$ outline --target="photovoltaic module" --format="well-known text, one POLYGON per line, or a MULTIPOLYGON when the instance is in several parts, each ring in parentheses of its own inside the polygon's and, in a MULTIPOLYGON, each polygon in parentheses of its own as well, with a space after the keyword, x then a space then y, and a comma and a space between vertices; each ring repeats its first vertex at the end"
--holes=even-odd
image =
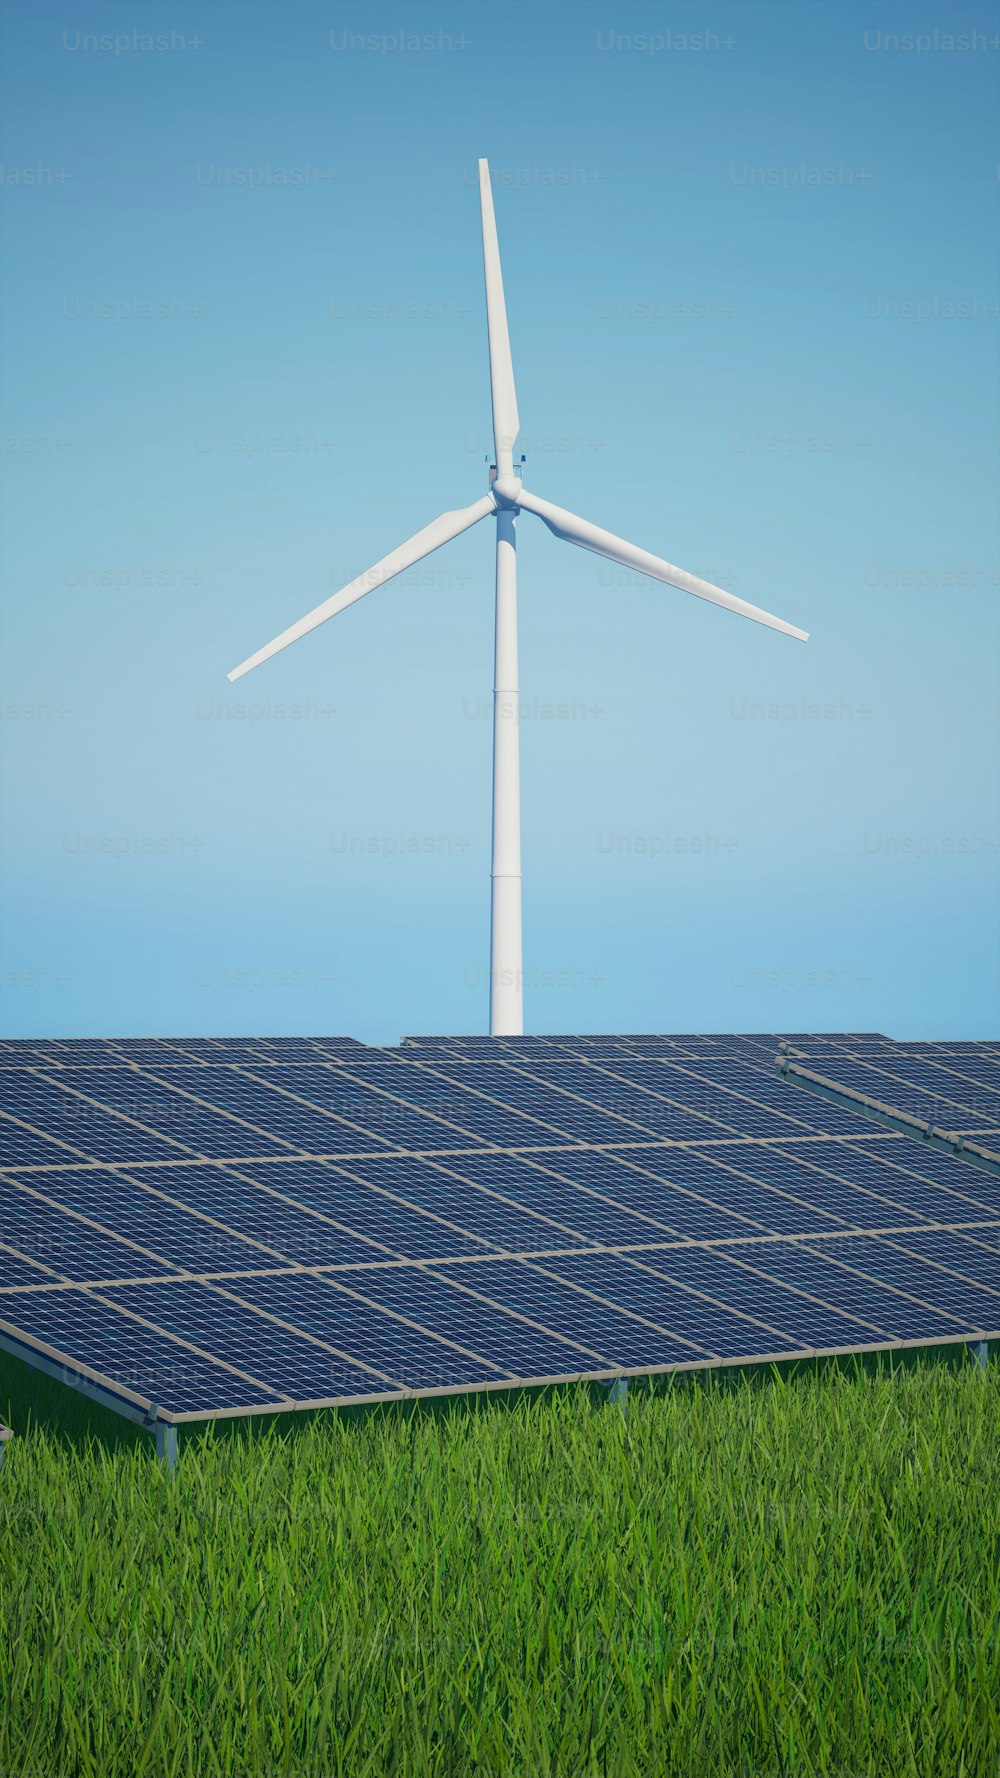
POLYGON ((22 1041, 0 1044, 0 1344, 159 1423, 585 1378, 597 1379, 836 1352, 995 1338, 1000 1330, 1000 1045, 895 1043, 877 1034, 421 1039, 378 1050, 344 1038, 22 1041), (950 1153, 918 1141, 909 1126, 924 1122, 971 1148, 950 1153), (836 1092, 800 1091, 775 1065, 781 1057, 836 1092), (870 1102, 899 1114, 906 1130, 872 1120, 870 1102))

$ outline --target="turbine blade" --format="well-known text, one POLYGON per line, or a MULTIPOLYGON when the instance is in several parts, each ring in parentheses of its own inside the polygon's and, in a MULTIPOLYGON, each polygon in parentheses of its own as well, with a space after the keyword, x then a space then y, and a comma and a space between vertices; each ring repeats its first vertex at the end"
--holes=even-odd
POLYGON ((494 436, 498 475, 512 471, 514 445, 520 428, 513 372, 498 242, 488 162, 480 158, 479 171, 494 436))
POLYGON ((445 513, 264 646, 228 674, 228 680, 234 681, 326 621, 375 588, 385 583, 463 532, 496 509, 492 496, 488 494, 470 506, 445 513))
POLYGON ((522 490, 518 499, 518 506, 539 516, 555 536, 679 589, 718 605, 802 641, 808 641, 808 633, 696 576, 649 553, 526 490, 522 490))

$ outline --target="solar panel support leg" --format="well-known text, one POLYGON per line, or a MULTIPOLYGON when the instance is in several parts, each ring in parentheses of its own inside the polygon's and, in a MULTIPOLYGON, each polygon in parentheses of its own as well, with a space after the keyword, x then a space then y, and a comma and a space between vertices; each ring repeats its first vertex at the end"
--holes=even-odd
POLYGON ((970 1348, 974 1361, 977 1365, 986 1368, 988 1364, 988 1342, 984 1340, 972 1344, 970 1348))
POLYGON ((617 1404, 621 1406, 623 1413, 626 1409, 628 1394, 628 1380, 624 1378, 618 1378, 611 1383, 608 1388, 608 1397, 609 1403, 617 1404))
POLYGON ((157 1457, 164 1462, 169 1472, 177 1468, 178 1452, 177 1427, 163 1422, 156 1422, 153 1428, 157 1457))

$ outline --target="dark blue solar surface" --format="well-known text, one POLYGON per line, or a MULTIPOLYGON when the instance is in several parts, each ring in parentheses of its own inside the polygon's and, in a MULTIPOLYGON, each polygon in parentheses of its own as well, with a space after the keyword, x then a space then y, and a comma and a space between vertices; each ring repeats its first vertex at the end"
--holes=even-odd
POLYGON ((669 1081, 659 1092, 644 1092, 638 1080, 631 1085, 598 1068, 564 1063, 550 1073, 551 1086, 537 1080, 538 1068, 512 1062, 490 1066, 477 1063, 461 1072, 453 1067, 450 1075, 536 1117, 544 1118, 552 1127, 585 1142, 639 1141, 652 1139, 697 1140, 725 1135, 727 1127, 718 1128, 719 1119, 708 1092, 671 1093, 669 1081))
POLYGON ((41 1282, 50 1282, 54 1275, 50 1262, 52 1246, 49 1236, 33 1229, 30 1239, 22 1239, 19 1245, 11 1246, 0 1241, 0 1291, 25 1286, 36 1286, 41 1282))
POLYGON ((765 1280, 750 1267, 757 1265, 758 1247, 742 1247, 726 1251, 696 1252, 682 1250, 643 1256, 642 1264, 649 1272, 720 1300, 779 1333, 795 1347, 849 1346, 888 1336, 886 1331, 829 1307, 829 1296, 822 1305, 779 1285, 773 1276, 765 1280))
POLYGON ((796 1044, 793 1060, 855 1094, 861 1094, 944 1131, 983 1138, 1000 1136, 1000 1053, 976 1045, 965 1050, 949 1044, 894 1045, 887 1040, 854 1043, 845 1038, 802 1037, 796 1044))
MULTIPOLYGON (((706 1351, 680 1335, 656 1332, 614 1310, 564 1287, 552 1276, 549 1261, 538 1267, 523 1261, 496 1261, 487 1267, 465 1268, 454 1279, 466 1289, 487 1297, 495 1305, 537 1324, 573 1344, 579 1354, 579 1363, 569 1363, 570 1355, 564 1352, 562 1362, 566 1369, 594 1369, 593 1359, 612 1366, 672 1364, 689 1361, 706 1351)), ((470 1336, 478 1322, 483 1304, 466 1300, 451 1312, 460 1314, 470 1336)))
POLYGON ((856 1091, 888 1101, 894 1107, 944 1128, 959 1126, 1000 1125, 1000 1095, 986 1085, 969 1080, 956 1071, 958 1063, 950 1069, 911 1058, 893 1058, 886 1063, 869 1058, 862 1062, 825 1053, 823 1061, 836 1081, 856 1091))
POLYGON ((633 1305, 624 1305, 600 1286, 601 1280, 609 1284, 619 1261, 602 1256, 596 1268, 577 1278, 564 1261, 546 1261, 537 1269, 528 1270, 524 1265, 502 1263, 490 1268, 489 1294, 509 1308, 541 1320, 582 1344, 597 1344, 613 1363, 625 1367, 648 1363, 647 1355, 655 1353, 652 1364, 671 1365, 711 1356, 713 1350, 702 1327, 675 1305, 664 1302, 656 1318, 637 1319, 633 1305))
POLYGON ((908 1232, 903 1243, 887 1240, 863 1245, 857 1241, 838 1243, 830 1249, 829 1257, 851 1265, 863 1274, 951 1315, 960 1327, 990 1328, 1000 1308, 1000 1290, 993 1292, 966 1276, 957 1277, 934 1263, 939 1232, 925 1234, 908 1232))
MULTIPOLYGON (((983 1246, 978 1230, 959 1233, 948 1231, 918 1231, 893 1237, 893 1246, 952 1271, 962 1280, 973 1279, 1000 1297, 1000 1268, 995 1247, 983 1246)), ((993 1229, 994 1243, 999 1231, 993 1229)))
POLYGON ((24 1128, 11 1117, 7 1117, 0 1111, 0 1167, 61 1165, 74 1158, 68 1147, 48 1138, 40 1132, 24 1128))
MULTIPOLYGON (((352 1175, 447 1223, 450 1228, 514 1252, 567 1246, 586 1239, 583 1233, 552 1220, 551 1204, 546 1204, 540 1191, 532 1208, 538 1213, 531 1215, 511 1203, 499 1200, 470 1182, 462 1157, 452 1156, 448 1172, 413 1157, 355 1161, 352 1175)), ((649 1231, 638 1233, 634 1238, 651 1239, 649 1231)), ((591 1238, 608 1241, 607 1234, 591 1238)), ((471 1157, 473 1166, 480 1157, 471 1157)))
MULTIPOLYGON (((390 1196, 334 1166, 320 1162, 304 1162, 276 1167, 248 1164, 240 1168, 241 1173, 303 1209, 367 1240, 370 1246, 365 1258, 377 1258, 376 1248, 385 1256, 424 1259, 449 1255, 478 1254, 484 1251, 484 1242, 472 1235, 463 1236, 416 1205, 400 1204, 390 1196)), ((270 1200, 274 1208, 268 1210, 277 1231, 284 1227, 284 1210, 276 1197, 270 1200)), ((323 1228, 320 1222, 310 1221, 310 1230, 323 1228)), ((200 1188, 195 1187, 194 1203, 200 1188)))
POLYGON ((825 1144, 800 1143, 782 1144, 782 1148, 804 1170, 820 1166, 888 1204, 898 1205, 929 1220, 960 1221, 1000 1215, 1000 1178, 970 1167, 941 1152, 903 1140, 873 1147, 870 1142, 855 1147, 847 1143, 825 1144))
MULTIPOLYGON (((345 1347, 350 1353, 363 1353, 366 1362, 382 1371, 385 1379, 394 1380, 411 1389, 449 1388, 459 1384, 495 1381, 507 1374, 503 1366, 477 1356, 470 1349, 456 1350, 459 1341, 433 1337, 436 1331, 425 1322, 420 1330, 413 1323, 412 1307, 403 1311, 406 1319, 372 1306, 364 1297, 369 1273, 353 1279, 350 1291, 326 1280, 275 1278, 247 1280, 238 1287, 241 1299, 255 1308, 289 1323, 326 1343, 345 1347)), ((386 1380, 371 1387, 386 1389, 386 1380)))
POLYGON ((453 1267, 448 1275, 387 1269, 363 1274, 352 1287, 363 1292, 368 1300, 409 1318, 443 1338, 462 1345, 472 1339, 511 1377, 548 1377, 584 1372, 612 1364, 614 1360, 594 1343, 594 1329, 587 1327, 588 1341, 579 1342, 545 1317, 542 1326, 533 1325, 530 1315, 523 1318, 507 1313, 502 1296, 494 1287, 494 1270, 477 1267, 453 1267))
MULTIPOLYGON (((49 1276, 47 1280, 36 1276, 33 1282, 127 1277, 169 1269, 162 1260, 146 1255, 133 1244, 115 1240, 113 1235, 74 1218, 55 1205, 5 1182, 0 1188, 0 1244, 27 1260, 34 1260, 49 1276)), ((7 1267, 4 1253, 0 1250, 0 1280, 6 1282, 7 1267)), ((90 1211, 91 1221, 99 1220, 96 1206, 90 1211)), ((54 1175, 44 1174, 45 1185, 50 1185, 54 1175)), ((68 1197, 63 1193, 61 1202, 68 1203, 68 1197)))
POLYGON ((963 1232, 963 1238, 974 1241, 979 1246, 985 1247, 996 1253, 1000 1253, 1000 1223, 996 1223, 988 1227, 978 1226, 963 1232))
MULTIPOLYGON (((882 1338, 905 1340, 930 1340, 954 1337, 962 1331, 976 1332, 980 1325, 980 1302, 957 1320, 932 1308, 924 1291, 921 1304, 894 1290, 880 1289, 856 1269, 859 1265, 885 1273, 878 1243, 862 1238, 842 1238, 811 1247, 796 1243, 770 1243, 753 1248, 752 1267, 769 1279, 792 1285, 822 1302, 866 1322, 872 1329, 871 1340, 882 1338)), ((761 1285, 761 1302, 774 1300, 770 1284, 761 1285)), ((750 1256, 740 1253, 740 1263, 751 1264, 750 1256)), ((915 1277, 919 1261, 911 1261, 911 1274, 915 1277)))
MULTIPOLYGON (((382 1052, 333 1038, 0 1043, 5 1106, 33 1128, 2 1120, 6 1159, 0 1172, 0 1323, 8 1339, 47 1347, 174 1417, 700 1364, 857 1346, 979 1337, 1000 1331, 1000 1177, 875 1125, 853 1108, 804 1094, 776 1074, 776 1035, 432 1041, 382 1052)), ((913 1102, 964 1067, 963 1113, 990 1113, 1000 1057, 981 1046, 899 1046, 869 1033, 818 1040, 792 1035, 840 1079, 898 1071, 913 1102)))
POLYGON ((200 1348, 208 1355, 237 1366, 252 1378, 254 1389, 299 1400, 320 1399, 340 1394, 379 1393, 385 1389, 384 1379, 351 1363, 350 1359, 333 1350, 336 1328, 322 1346, 270 1315, 256 1314, 231 1293, 222 1294, 199 1283, 180 1280, 168 1286, 128 1286, 104 1293, 109 1301, 200 1348))
POLYGON ((80 1290, 0 1297, 0 1324, 20 1336, 46 1344, 68 1359, 96 1371, 114 1393, 132 1394, 179 1414, 264 1407, 274 1402, 274 1391, 258 1387, 158 1332, 122 1315, 103 1295, 99 1299, 80 1290))
MULTIPOLYGON (((382 1257, 385 1250, 296 1207, 285 1192, 278 1201, 255 1185, 218 1168, 182 1166, 144 1170, 140 1180, 86 1171, 48 1173, 33 1180, 34 1188, 161 1258, 177 1269, 196 1272, 267 1267, 283 1260, 302 1264, 357 1263, 382 1257)), ((125 1275, 136 1276, 156 1271, 135 1252, 125 1275)), ((85 1275, 94 1279, 111 1275, 100 1268, 95 1256, 94 1267, 85 1275)))
POLYGON ((649 1238, 656 1239, 656 1231, 694 1238, 704 1237, 707 1215, 717 1238, 751 1235, 759 1225, 702 1190, 707 1163, 691 1161, 682 1179, 689 1151, 646 1149, 615 1155, 568 1151, 544 1157, 545 1165, 588 1192, 607 1194, 615 1203, 653 1223, 649 1238), (677 1180, 689 1189, 679 1190, 677 1180))
MULTIPOLYGON (((21 1071, 5 1073, 3 1101, 5 1113, 60 1141, 64 1146, 57 1157, 65 1162, 69 1149, 83 1158, 109 1162, 133 1159, 176 1159, 179 1145, 99 1104, 93 1104, 75 1094, 21 1071)), ((18 1136, 8 1136, 15 1144, 18 1136)))
MULTIPOLYGON (((730 1297, 723 1302, 711 1301, 704 1285, 696 1295, 668 1274, 666 1265, 652 1272, 636 1261, 618 1258, 609 1262, 589 1256, 572 1257, 545 1262, 547 1271, 567 1284, 588 1292, 649 1321, 678 1331, 691 1343, 712 1356, 728 1358, 743 1355, 750 1344, 758 1352, 792 1351, 803 1343, 775 1330, 772 1320, 767 1323, 730 1297)), ((706 1257, 700 1249, 698 1259, 706 1257)))
MULTIPOLYGON (((362 1083, 346 1079, 343 1071, 330 1065, 275 1069, 269 1080, 264 1073, 267 1063, 254 1061, 239 1069, 214 1069, 212 1076, 211 1103, 241 1121, 228 1126, 225 1145, 210 1152, 229 1157, 276 1152, 343 1153, 383 1151, 401 1140, 408 1146, 441 1145, 441 1127, 372 1093, 362 1083)), ((167 1067, 157 1070, 157 1077, 178 1088, 208 1097, 202 1082, 192 1083, 189 1071, 167 1067)))

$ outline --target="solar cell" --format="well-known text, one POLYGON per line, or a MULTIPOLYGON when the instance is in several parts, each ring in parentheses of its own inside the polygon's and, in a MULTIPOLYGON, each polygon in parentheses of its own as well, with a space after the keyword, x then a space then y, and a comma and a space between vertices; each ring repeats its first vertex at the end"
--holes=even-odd
MULTIPOLYGON (((369 1274, 362 1275, 350 1290, 332 1279, 254 1278, 239 1286, 241 1299, 258 1311, 275 1318, 277 1324, 300 1328, 325 1345, 332 1343, 352 1356, 362 1356, 367 1365, 378 1369, 382 1389, 434 1390, 478 1383, 495 1382, 507 1374, 501 1365, 480 1356, 473 1346, 463 1345, 425 1326, 417 1326, 411 1313, 396 1314, 372 1305, 363 1294, 369 1274)), ((295 1381, 284 1367, 284 1350, 280 1350, 280 1375, 287 1385, 295 1381)), ((331 1390, 319 1388, 316 1394, 329 1394, 331 1390)))
POLYGON ((709 1252, 672 1250, 668 1253, 644 1255, 639 1264, 650 1282, 665 1280, 688 1293, 692 1303, 705 1303, 702 1313, 710 1318, 715 1304, 725 1304, 759 1329, 755 1337, 762 1349, 771 1341, 776 1351, 782 1347, 799 1350, 829 1347, 849 1348, 872 1339, 884 1338, 884 1332, 866 1320, 840 1312, 828 1304, 784 1288, 754 1269, 757 1247, 742 1247, 738 1250, 709 1252))
POLYGON ((603 1153, 598 1159, 586 1151, 565 1151, 527 1158, 504 1155, 454 1157, 454 1163, 466 1180, 545 1217, 550 1229, 545 1246, 572 1245, 573 1239, 615 1245, 654 1240, 683 1232, 684 1215, 671 1211, 671 1193, 619 1165, 615 1157, 603 1153), (556 1238, 555 1228, 564 1232, 556 1238))
POLYGON ((125 1311, 179 1339, 184 1345, 220 1363, 236 1364, 241 1374, 275 1398, 303 1402, 342 1393, 371 1393, 385 1387, 385 1375, 372 1366, 355 1364, 335 1346, 333 1335, 323 1342, 277 1318, 248 1309, 233 1290, 182 1279, 169 1286, 128 1286, 108 1290, 103 1295, 114 1311, 125 1311))
POLYGON ((743 1238, 761 1228, 760 1221, 731 1207, 724 1207, 703 1189, 703 1170, 695 1168, 681 1178, 686 1150, 649 1150, 598 1155, 584 1150, 545 1157, 544 1165, 564 1179, 593 1194, 647 1220, 654 1230, 684 1238, 704 1238, 709 1226, 716 1238, 743 1238))
POLYGON ((964 1229, 959 1231, 960 1240, 974 1242, 976 1249, 984 1249, 994 1255, 1000 1254, 1000 1222, 989 1225, 977 1224, 974 1228, 964 1229))
POLYGON ((995 1249, 981 1240, 984 1232, 977 1229, 964 1231, 937 1230, 927 1231, 917 1229, 892 1237, 892 1247, 943 1268, 962 1280, 971 1279, 985 1287, 995 1294, 1000 1293, 1000 1267, 995 1249))
MULTIPOLYGON (((118 1237, 109 1227, 98 1202, 88 1202, 84 1215, 74 1214, 69 1193, 61 1193, 57 1202, 46 1192, 5 1181, 0 1199, 0 1241, 6 1251, 35 1264, 44 1276, 32 1280, 95 1280, 170 1270, 169 1263, 151 1254, 136 1241, 118 1237)), ((6 1263, 0 1254, 0 1278, 6 1283, 6 1263)), ((50 1185, 54 1175, 46 1174, 46 1183, 50 1185)))
POLYGON ((62 1147, 62 1159, 71 1154, 100 1161, 169 1158, 185 1146, 169 1134, 157 1133, 129 1113, 95 1102, 83 1093, 64 1090, 62 1082, 20 1072, 4 1081, 5 1114, 62 1147))
POLYGON ((793 1288, 827 1309, 838 1311, 866 1324, 871 1330, 871 1342, 890 1340, 933 1341, 975 1335, 980 1329, 979 1303, 962 1318, 943 1313, 924 1299, 914 1297, 887 1277, 885 1264, 874 1237, 838 1237, 816 1244, 781 1242, 762 1244, 753 1249, 752 1260, 745 1252, 731 1256, 732 1264, 748 1267, 761 1276, 761 1302, 773 1300, 771 1285, 776 1282, 793 1288))
POLYGON ((48 1281, 51 1271, 46 1262, 35 1257, 36 1251, 45 1253, 48 1238, 33 1229, 31 1253, 26 1255, 22 1246, 11 1245, 0 1239, 0 1294, 5 1290, 38 1285, 42 1281, 48 1281))
POLYGON ((806 1131, 816 1134, 843 1135, 862 1134, 869 1126, 858 1110, 801 1095, 791 1098, 772 1066, 766 1070, 720 1055, 686 1063, 664 1061, 654 1064, 657 1079, 670 1084, 675 1094, 714 1095, 713 1103, 728 1108, 730 1123, 738 1119, 738 1128, 746 1134, 775 1136, 806 1131))
POLYGON ((873 1278, 903 1293, 917 1305, 928 1305, 952 1316, 958 1325, 974 1328, 990 1327, 1000 1308, 1000 1291, 991 1291, 967 1275, 957 1277, 935 1263, 935 1247, 941 1231, 908 1231, 902 1244, 891 1238, 876 1238, 862 1246, 857 1241, 840 1243, 832 1250, 831 1257, 837 1264, 851 1264, 864 1279, 873 1278))
POLYGON ((440 1162, 431 1164, 414 1157, 397 1157, 354 1162, 352 1176, 391 1195, 398 1201, 440 1219, 445 1226, 507 1251, 530 1251, 577 1244, 587 1238, 572 1226, 557 1221, 536 1192, 534 1205, 517 1205, 511 1197, 494 1196, 490 1190, 470 1179, 465 1157, 453 1157, 451 1165, 440 1162))
POLYGON ((69 1159, 74 1151, 65 1144, 49 1138, 41 1132, 0 1111, 0 1167, 61 1165, 69 1159))
POLYGON ((574 1338, 571 1329, 554 1329, 546 1318, 541 1321, 503 1302, 503 1293, 494 1289, 495 1274, 492 1266, 487 1279, 482 1267, 444 1275, 426 1271, 383 1270, 366 1273, 356 1287, 370 1302, 413 1321, 459 1348, 472 1341, 475 1349, 485 1350, 506 1378, 544 1378, 589 1373, 614 1366, 606 1353, 591 1342, 574 1338))
POLYGON ((818 1165, 887 1202, 901 1205, 929 1220, 954 1222, 1000 1217, 1000 1180, 978 1170, 973 1172, 959 1160, 921 1145, 890 1141, 874 1146, 870 1140, 856 1146, 843 1142, 833 1145, 804 1143, 782 1144, 783 1152, 796 1157, 803 1167, 818 1165))
POLYGON ((79 1291, 21 1293, 16 1298, 0 1297, 0 1329, 8 1336, 7 1342, 30 1361, 35 1351, 54 1354, 103 1381, 109 1392, 123 1401, 165 1407, 169 1418, 214 1416, 231 1410, 252 1411, 275 1405, 273 1391, 251 1379, 230 1362, 222 1364, 169 1337, 165 1331, 125 1315, 105 1297, 79 1291))
MULTIPOLYGON (((120 1172, 63 1171, 20 1183, 35 1190, 152 1253, 179 1270, 203 1272, 255 1269, 278 1263, 318 1264, 323 1263, 352 1264, 385 1256, 385 1247, 343 1230, 333 1222, 299 1207, 287 1189, 274 1197, 259 1185, 222 1168, 186 1166, 147 1170, 136 1180, 120 1172)), ((133 1261, 128 1276, 155 1269, 133 1261)))
MULTIPOLYGON (((758 1314, 747 1312, 735 1305, 732 1296, 725 1300, 713 1297, 706 1289, 688 1290, 669 1274, 669 1264, 646 1270, 641 1262, 617 1257, 609 1261, 574 1256, 547 1261, 546 1273, 581 1291, 587 1291, 598 1305, 603 1302, 636 1316, 652 1328, 668 1328, 683 1336, 691 1347, 709 1357, 732 1358, 745 1353, 749 1344, 760 1354, 794 1350, 797 1343, 758 1314)), ((632 1350, 641 1337, 637 1328, 632 1335, 632 1350)), ((675 1341, 676 1356, 662 1362, 678 1362, 681 1355, 675 1341)), ((671 1249, 672 1256, 683 1250, 671 1249)))
POLYGON ((325 1221, 369 1244, 367 1258, 380 1254, 390 1258, 428 1259, 449 1255, 475 1255, 484 1252, 484 1242, 471 1235, 464 1235, 417 1204, 411 1205, 344 1169, 324 1162, 303 1163, 277 1167, 247 1163, 240 1167, 241 1177, 267 1189, 269 1200, 267 1215, 272 1219, 278 1240, 285 1226, 287 1203, 311 1216, 310 1228, 322 1229, 325 1221))

